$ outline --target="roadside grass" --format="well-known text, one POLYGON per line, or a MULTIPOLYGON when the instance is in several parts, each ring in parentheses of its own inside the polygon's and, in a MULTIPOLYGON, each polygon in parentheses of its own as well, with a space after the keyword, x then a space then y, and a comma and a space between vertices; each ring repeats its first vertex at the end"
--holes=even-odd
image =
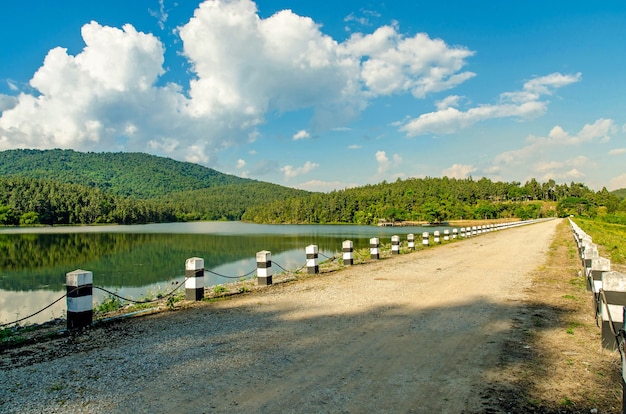
POLYGON ((620 224, 614 224, 601 221, 577 217, 573 219, 579 227, 592 237, 594 243, 598 245, 600 255, 610 258, 612 264, 626 265, 626 225, 620 224))
POLYGON ((502 356, 503 369, 496 377, 495 397, 500 399, 499 406, 507 412, 576 413, 590 412, 613 413, 621 412, 621 361, 618 353, 603 349, 601 343, 601 330, 596 324, 592 293, 587 291, 585 279, 580 273, 581 265, 567 219, 557 226, 555 237, 547 253, 546 262, 534 272, 532 285, 527 291, 528 297, 520 311, 520 316, 516 323, 515 330, 502 356))

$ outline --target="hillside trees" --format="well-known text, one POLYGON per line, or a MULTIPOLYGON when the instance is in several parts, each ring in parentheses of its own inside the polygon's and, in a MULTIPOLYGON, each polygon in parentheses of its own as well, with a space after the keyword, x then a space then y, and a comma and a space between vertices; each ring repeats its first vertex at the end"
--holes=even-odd
POLYGON ((105 193, 99 189, 73 184, 63 184, 51 181, 28 178, 0 178, 0 224, 7 225, 29 225, 40 224, 51 225, 109 223, 125 224, 170 221, 175 221, 176 217, 171 210, 161 204, 143 200, 134 200, 105 193))

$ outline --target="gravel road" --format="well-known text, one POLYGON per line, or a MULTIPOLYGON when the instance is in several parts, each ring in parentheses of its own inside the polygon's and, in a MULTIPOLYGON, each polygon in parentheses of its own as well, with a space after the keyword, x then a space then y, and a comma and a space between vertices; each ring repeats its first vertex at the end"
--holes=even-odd
POLYGON ((90 329, 86 332, 4 352, 0 357, 0 412, 91 413, 251 412, 266 413, 288 412, 299 413, 341 412, 348 413, 428 413, 495 412, 485 395, 486 386, 501 360, 501 356, 530 281, 529 273, 542 264, 559 219, 490 233, 434 248, 360 265, 212 303, 203 302, 184 310, 143 317, 90 329))

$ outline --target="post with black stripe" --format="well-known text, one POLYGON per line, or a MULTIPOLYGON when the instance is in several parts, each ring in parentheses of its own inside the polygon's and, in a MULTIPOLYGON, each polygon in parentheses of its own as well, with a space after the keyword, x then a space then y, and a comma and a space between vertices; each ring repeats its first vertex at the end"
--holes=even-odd
POLYGON ((185 299, 191 301, 201 301, 204 297, 204 261, 202 258, 194 257, 186 260, 185 299))
POLYGON ((378 238, 371 238, 370 241, 370 255, 371 259, 376 260, 378 260, 380 256, 380 252, 379 247, 380 246, 378 238))
POLYGON ((349 266, 353 265, 353 242, 350 240, 346 240, 342 242, 343 261, 344 265, 349 266))
POLYGON ((257 281, 258 285, 272 285, 272 271, 271 252, 265 250, 263 251, 257 252, 256 256, 257 268, 257 281))
POLYGON ((408 248, 410 251, 414 251, 415 249, 415 237, 413 233, 407 235, 407 240, 408 248))
POLYGON ((396 235, 393 235, 391 238, 392 249, 391 253, 393 254, 391 255, 398 255, 400 252, 400 236, 396 235))
POLYGON ((79 329, 91 325, 93 318, 93 272, 79 269, 66 274, 66 283, 67 295, 66 299, 67 305, 67 330, 79 329))
POLYGON ((319 274, 318 249, 318 245, 310 245, 305 248, 306 253, 307 273, 310 274, 319 274))

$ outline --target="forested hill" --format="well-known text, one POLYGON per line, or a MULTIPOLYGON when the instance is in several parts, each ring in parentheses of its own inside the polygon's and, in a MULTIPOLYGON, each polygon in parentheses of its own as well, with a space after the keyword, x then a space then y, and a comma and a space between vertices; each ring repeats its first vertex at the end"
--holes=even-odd
POLYGON ((20 177, 54 181, 58 183, 84 185, 110 193, 140 199, 157 198, 174 192, 185 191, 248 183, 255 181, 221 173, 215 170, 195 164, 141 153, 83 153, 70 150, 11 150, 0 152, 0 177, 20 177))
POLYGON ((140 153, 82 153, 70 150, 12 150, 0 152, 0 225, 50 225, 107 223, 130 224, 198 220, 240 220, 245 211, 260 204, 283 202, 287 199, 307 195, 306 191, 229 175, 198 165, 140 153))

